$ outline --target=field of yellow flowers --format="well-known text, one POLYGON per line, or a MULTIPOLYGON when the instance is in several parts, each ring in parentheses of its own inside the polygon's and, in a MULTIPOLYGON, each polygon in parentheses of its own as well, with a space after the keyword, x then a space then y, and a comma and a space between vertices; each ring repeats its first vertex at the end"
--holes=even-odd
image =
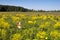
POLYGON ((0 40, 60 40, 60 16, 52 15, 48 15, 50 14, 46 15, 42 14, 43 15, 37 14, 25 14, 21 13, 23 14, 15 13, 16 14, 10 13, 12 14, 8 13, 4 14, 5 13, 0 13, 0 40), (17 25, 18 22, 22 22, 21 23, 20 27, 22 28, 18 28, 17 25))

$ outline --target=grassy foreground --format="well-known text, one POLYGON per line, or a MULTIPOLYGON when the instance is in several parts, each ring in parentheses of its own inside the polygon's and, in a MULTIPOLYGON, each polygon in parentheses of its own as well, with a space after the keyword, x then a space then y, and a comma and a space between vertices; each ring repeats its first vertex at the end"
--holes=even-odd
POLYGON ((35 12, 24 12, 26 13, 22 12, 0 12, 0 40, 60 40, 60 12, 48 12, 50 13, 46 12, 45 13, 43 12, 39 12, 41 13, 37 12, 39 13, 35 12), (18 28, 17 25, 18 22, 21 22, 21 26, 20 24, 21 28, 18 28))

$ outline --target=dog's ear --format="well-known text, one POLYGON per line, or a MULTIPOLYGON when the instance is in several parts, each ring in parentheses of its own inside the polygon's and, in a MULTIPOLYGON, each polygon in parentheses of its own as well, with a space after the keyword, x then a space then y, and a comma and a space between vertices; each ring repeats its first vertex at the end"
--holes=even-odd
POLYGON ((17 25, 20 25, 22 23, 18 22, 17 25))
POLYGON ((18 23, 21 27, 21 22, 19 22, 18 23))
POLYGON ((20 30, 21 26, 21 22, 18 22, 17 25, 17 26, 20 30))

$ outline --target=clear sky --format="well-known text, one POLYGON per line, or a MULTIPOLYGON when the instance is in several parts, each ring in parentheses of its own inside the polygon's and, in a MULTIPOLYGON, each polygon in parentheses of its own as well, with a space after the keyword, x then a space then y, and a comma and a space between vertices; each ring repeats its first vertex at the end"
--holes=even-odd
POLYGON ((60 8, 60 0, 0 0, 0 4, 7 5, 8 5, 20 6, 30 9, 35 9, 36 10, 40 9, 41 11, 41 9, 46 10, 59 10, 60 8))

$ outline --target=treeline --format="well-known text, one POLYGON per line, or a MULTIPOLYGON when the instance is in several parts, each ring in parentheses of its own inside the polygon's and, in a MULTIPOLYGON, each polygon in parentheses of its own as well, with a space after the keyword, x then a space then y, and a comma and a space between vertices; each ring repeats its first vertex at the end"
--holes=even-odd
POLYGON ((0 5, 0 11, 3 12, 8 12, 12 11, 17 12, 29 12, 34 11, 23 7, 18 6, 20 7, 16 6, 12 6, 6 5, 0 5))
POLYGON ((43 10, 37 10, 37 12, 60 12, 60 10, 47 10, 49 11, 43 10))
POLYGON ((51 10, 51 11, 39 10, 28 9, 23 7, 18 6, 14 6, 4 5, 0 5, 0 12, 60 12, 60 10, 51 10))

